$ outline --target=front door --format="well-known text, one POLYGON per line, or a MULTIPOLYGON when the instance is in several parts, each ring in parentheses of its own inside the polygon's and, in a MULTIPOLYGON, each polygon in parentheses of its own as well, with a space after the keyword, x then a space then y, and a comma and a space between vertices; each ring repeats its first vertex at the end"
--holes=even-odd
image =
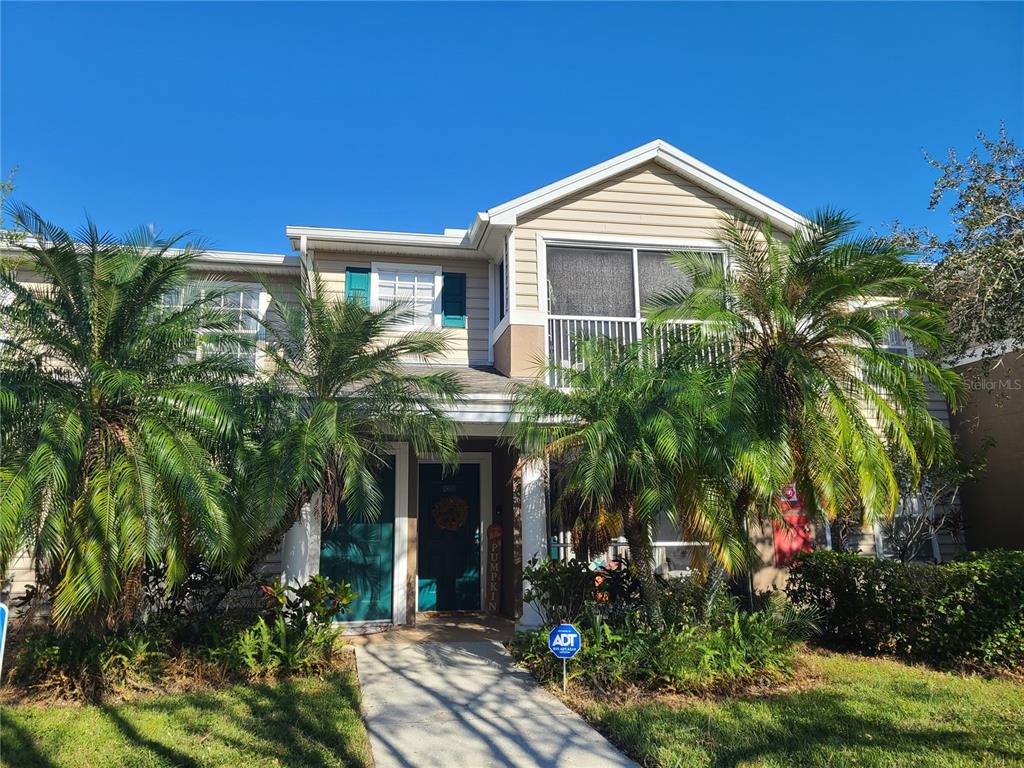
POLYGON ((395 508, 395 475, 394 458, 380 469, 377 477, 382 495, 381 513, 376 520, 366 521, 350 516, 344 506, 338 511, 338 527, 323 532, 321 539, 320 573, 338 581, 349 582, 358 596, 343 615, 336 617, 339 621, 390 621, 392 617, 392 592, 395 508))
POLYGON ((480 503, 481 481, 479 464, 463 464, 452 474, 445 476, 441 464, 424 463, 419 465, 418 566, 418 610, 423 611, 480 611, 480 526, 480 503))

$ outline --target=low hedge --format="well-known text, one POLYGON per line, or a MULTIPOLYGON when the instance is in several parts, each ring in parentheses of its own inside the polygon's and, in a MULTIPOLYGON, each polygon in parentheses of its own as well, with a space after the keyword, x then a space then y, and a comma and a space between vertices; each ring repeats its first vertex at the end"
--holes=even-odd
POLYGON ((792 566, 786 591, 793 602, 816 609, 820 618, 820 642, 833 647, 871 654, 885 653, 942 666, 964 666, 976 668, 1020 670, 1024 665, 1024 551, 999 550, 972 554, 963 559, 942 565, 907 564, 846 553, 823 550, 802 554, 792 566))

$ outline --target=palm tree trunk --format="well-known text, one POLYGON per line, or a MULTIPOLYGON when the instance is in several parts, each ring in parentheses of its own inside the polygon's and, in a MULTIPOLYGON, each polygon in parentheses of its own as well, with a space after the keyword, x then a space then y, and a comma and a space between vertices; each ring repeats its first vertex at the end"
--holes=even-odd
POLYGON ((661 609, 659 592, 653 569, 653 557, 650 539, 649 526, 644 522, 631 519, 624 525, 624 533, 629 546, 631 563, 639 583, 641 600, 645 616, 652 628, 659 630, 664 629, 665 623, 661 609))

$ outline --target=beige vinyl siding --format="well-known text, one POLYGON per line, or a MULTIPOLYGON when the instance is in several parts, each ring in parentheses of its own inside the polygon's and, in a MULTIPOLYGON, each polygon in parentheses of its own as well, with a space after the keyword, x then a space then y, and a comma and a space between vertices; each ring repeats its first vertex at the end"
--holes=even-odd
MULTIPOLYGON (((299 274, 296 270, 295 275, 280 275, 266 276, 264 281, 270 289, 273 300, 285 305, 298 305, 298 295, 301 289, 299 274)), ((281 328, 281 324, 277 320, 277 315, 273 308, 273 304, 269 304, 263 319, 264 326, 281 328)), ((258 354, 259 373, 269 375, 272 371, 272 361, 266 356, 260 357, 258 354)), ((262 335, 259 345, 261 349, 272 342, 273 337, 268 329, 262 335)))
POLYGON ((24 551, 15 557, 10 564, 7 572, 0 581, 0 598, 8 602, 24 595, 27 586, 36 582, 35 573, 29 551, 24 551))
POLYGON ((347 267, 371 268, 373 263, 405 264, 435 267, 440 267, 442 271, 464 273, 466 277, 466 303, 467 317, 466 328, 443 328, 450 345, 449 353, 437 362, 454 365, 487 365, 489 360, 489 288, 488 265, 485 261, 427 256, 416 258, 395 255, 343 254, 320 251, 313 254, 314 263, 331 294, 342 297, 345 290, 345 271, 347 267))
POLYGON ((739 211, 732 205, 655 163, 650 163, 568 197, 526 216, 518 223, 515 233, 515 292, 517 309, 528 310, 547 309, 538 307, 538 283, 536 237, 538 232, 558 232, 621 237, 626 240, 632 237, 701 240, 712 239, 723 215, 733 215, 739 211))

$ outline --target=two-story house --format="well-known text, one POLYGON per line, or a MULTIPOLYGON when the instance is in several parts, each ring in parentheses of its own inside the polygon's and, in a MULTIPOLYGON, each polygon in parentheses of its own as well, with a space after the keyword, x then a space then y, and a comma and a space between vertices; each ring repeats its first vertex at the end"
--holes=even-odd
MULTIPOLYGON (((277 255, 214 252, 201 263, 240 289, 224 301, 224 312, 237 312, 242 330, 259 333, 244 310, 265 311, 270 299, 248 275, 259 270, 282 295, 308 289, 307 276, 315 267, 330 292, 375 306, 394 300, 410 301, 415 309, 411 327, 443 328, 452 345, 442 364, 459 370, 467 397, 450 415, 461 426, 460 465, 456 473, 444 475, 435 457, 414 454, 406 443, 393 443, 393 460, 381 473, 385 511, 375 523, 347 523, 322 533, 318 520, 306 517, 291 530, 268 568, 294 583, 320 572, 352 582, 360 596, 349 619, 366 623, 410 623, 423 611, 490 611, 532 623, 537 618, 523 602, 523 563, 547 555, 556 526, 549 519, 544 473, 538 464, 522 464, 500 437, 510 411, 510 384, 516 379, 536 376, 546 360, 575 363, 574 338, 581 333, 605 333, 629 342, 642 334, 644 302, 673 279, 674 269, 666 261, 670 250, 699 249, 726 254, 714 235, 723 217, 739 213, 770 222, 781 236, 792 233, 804 220, 797 214, 659 139, 475 215, 469 227, 428 234, 288 225, 289 254, 277 255)), ((670 562, 677 538, 669 527, 657 534, 670 562)), ((762 540, 766 564, 773 563, 770 530, 762 540)), ((770 569, 762 587, 774 577, 770 569)))
POLYGON ((475 215, 468 229, 448 229, 436 234, 289 226, 286 233, 304 271, 316 267, 330 290, 347 297, 364 297, 371 305, 398 297, 414 302, 417 325, 444 328, 454 347, 444 363, 459 368, 467 393, 465 403, 451 414, 462 426, 461 465, 454 476, 444 477, 433 457, 412 455, 406 445, 394 445, 395 459, 383 480, 390 489, 387 512, 377 524, 359 526, 360 541, 349 525, 323 535, 313 520, 297 527, 288 535, 281 558, 284 577, 298 580, 318 571, 350 579, 363 596, 355 618, 406 623, 423 611, 490 610, 517 617, 522 615, 522 567, 530 558, 547 554, 550 532, 542 467, 518 464, 517 455, 498 439, 510 409, 510 379, 535 376, 546 359, 575 363, 574 338, 581 333, 605 333, 627 341, 638 338, 644 321, 641 310, 648 297, 663 289, 674 270, 666 261, 669 251, 686 248, 725 253, 714 234, 724 216, 739 213, 769 221, 782 235, 793 232, 803 221, 799 215, 661 141, 655 141, 475 215))

